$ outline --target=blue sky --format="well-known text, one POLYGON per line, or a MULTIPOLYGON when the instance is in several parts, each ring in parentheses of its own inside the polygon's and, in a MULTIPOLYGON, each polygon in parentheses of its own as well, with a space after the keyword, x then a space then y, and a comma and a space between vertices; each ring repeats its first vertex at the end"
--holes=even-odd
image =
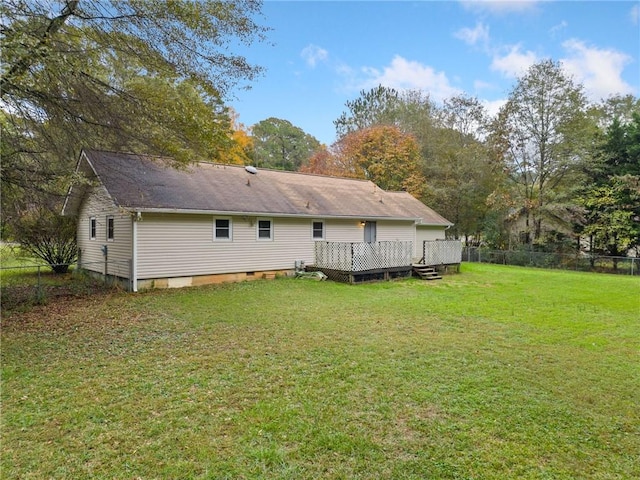
POLYGON ((380 84, 399 89, 421 89, 437 102, 461 92, 478 97, 492 113, 502 104, 519 76, 533 63, 548 58, 561 62, 576 81, 583 84, 589 100, 596 102, 613 94, 640 94, 640 1, 521 1, 508 2, 424 1, 411 2, 355 1, 266 1, 263 6, 261 24, 271 28, 266 41, 235 50, 266 69, 264 75, 252 82, 250 90, 235 89, 229 103, 236 111, 242 124, 250 126, 269 117, 284 118, 328 145, 335 141, 334 121, 345 109, 345 102, 357 98, 361 90, 367 90, 380 84))

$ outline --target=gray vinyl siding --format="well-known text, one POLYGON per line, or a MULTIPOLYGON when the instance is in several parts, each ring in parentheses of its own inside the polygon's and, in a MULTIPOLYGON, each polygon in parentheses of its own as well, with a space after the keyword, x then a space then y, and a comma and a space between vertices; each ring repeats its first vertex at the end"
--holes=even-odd
POLYGON ((130 214, 119 210, 102 187, 95 187, 89 191, 85 200, 81 206, 78 219, 78 234, 77 241, 81 253, 80 257, 81 267, 85 269, 105 274, 105 258, 102 252, 102 246, 107 244, 108 252, 108 260, 107 273, 124 278, 129 278, 129 262, 132 257, 132 223, 130 214), (107 216, 114 216, 114 237, 112 241, 107 241, 107 216), (96 232, 95 239, 90 239, 90 217, 96 217, 96 232))

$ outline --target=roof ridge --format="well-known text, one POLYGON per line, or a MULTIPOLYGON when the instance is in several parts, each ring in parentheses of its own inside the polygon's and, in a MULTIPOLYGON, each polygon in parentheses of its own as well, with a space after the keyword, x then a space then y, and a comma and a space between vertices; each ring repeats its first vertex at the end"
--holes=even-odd
MULTIPOLYGON (((301 175, 313 177, 324 178, 338 179, 356 181, 366 183, 375 183, 368 179, 357 178, 355 177, 341 176, 308 172, 303 172, 277 169, 260 167, 253 165, 259 172, 264 171, 276 173, 301 175)), ((151 159, 160 159, 175 162, 173 157, 165 155, 156 155, 144 153, 127 152, 111 150, 93 149, 81 149, 86 153, 107 154, 125 156, 133 156, 151 159)), ((195 160, 189 164, 201 164, 225 167, 244 168, 250 165, 244 165, 203 160, 195 160)), ((383 191, 387 191, 380 187, 376 185, 377 188, 383 191)))
MULTIPOLYGON (((372 180, 359 178, 315 173, 275 169, 271 168, 258 167, 254 165, 250 165, 228 164, 203 160, 199 160, 193 163, 224 167, 245 168, 248 166, 252 166, 257 169, 258 172, 263 171, 281 174, 291 174, 303 176, 337 179, 356 181, 366 183, 373 183, 372 180)), ((381 187, 377 186, 378 189, 385 191, 381 187)))

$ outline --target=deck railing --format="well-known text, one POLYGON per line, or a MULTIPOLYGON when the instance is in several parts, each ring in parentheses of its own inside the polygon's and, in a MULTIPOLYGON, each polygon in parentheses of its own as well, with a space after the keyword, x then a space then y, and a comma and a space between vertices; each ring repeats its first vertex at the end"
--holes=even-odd
POLYGON ((383 241, 370 243, 360 242, 315 242, 315 268, 328 269, 349 272, 358 272, 374 270, 409 266, 412 264, 413 242, 409 241, 383 241))
POLYGON ((462 260, 462 243, 458 240, 437 240, 433 241, 424 241, 423 246, 423 264, 430 266, 447 265, 460 264, 462 260))

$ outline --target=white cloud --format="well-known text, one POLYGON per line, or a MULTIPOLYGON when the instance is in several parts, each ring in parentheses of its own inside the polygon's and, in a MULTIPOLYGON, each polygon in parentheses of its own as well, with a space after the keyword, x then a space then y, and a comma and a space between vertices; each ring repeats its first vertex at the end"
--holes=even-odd
POLYGON ((490 0, 475 0, 473 1, 463 0, 460 2, 466 10, 479 13, 487 13, 495 15, 513 14, 528 13, 536 10, 537 4, 540 2, 536 0, 512 0, 508 1, 490 0))
POLYGON ((494 54, 493 60, 491 65, 491 69, 500 73, 509 78, 515 78, 524 74, 530 66, 538 61, 537 55, 531 51, 521 52, 521 48, 519 44, 509 47, 509 52, 501 56, 498 53, 494 54))
POLYGON ((481 80, 475 80, 473 84, 474 85, 474 89, 475 91, 486 90, 493 90, 497 87, 496 86, 488 82, 481 80))
POLYGON ((631 9, 629 13, 630 18, 633 25, 638 25, 640 21, 640 5, 636 4, 631 9))
POLYGON ((328 58, 328 51, 316 45, 310 44, 301 51, 300 55, 306 62, 311 68, 315 68, 318 62, 322 61, 326 61, 328 58))
POLYGON ((582 83, 590 100, 598 101, 613 94, 635 94, 634 88, 622 79, 622 73, 626 65, 632 61, 631 57, 624 53, 611 49, 601 49, 593 47, 589 47, 583 42, 572 38, 562 44, 568 56, 560 60, 566 71, 574 77, 577 82, 582 83))
POLYGON ((562 30, 568 27, 568 23, 567 22, 563 20, 558 24, 553 26, 549 31, 552 37, 555 37, 557 33, 558 33, 562 30))
POLYGON ((492 100, 493 101, 485 100, 481 100, 481 104, 483 105, 487 112, 489 116, 493 117, 497 116, 500 109, 507 103, 507 99, 505 97, 504 99, 492 100))
POLYGON ((463 28, 454 33, 455 37, 462 40, 469 45, 474 46, 479 44, 484 47, 488 46, 489 40, 489 27, 484 25, 482 22, 478 22, 475 28, 463 28))
POLYGON ((378 85, 382 85, 391 88, 412 90, 413 89, 419 89, 428 92, 431 98, 436 101, 441 101, 454 95, 460 93, 460 90, 452 85, 444 72, 437 72, 431 67, 420 63, 416 61, 411 61, 397 55, 392 60, 390 65, 385 67, 382 71, 372 67, 366 67, 361 70, 367 78, 361 83, 360 88, 372 88, 378 85))

